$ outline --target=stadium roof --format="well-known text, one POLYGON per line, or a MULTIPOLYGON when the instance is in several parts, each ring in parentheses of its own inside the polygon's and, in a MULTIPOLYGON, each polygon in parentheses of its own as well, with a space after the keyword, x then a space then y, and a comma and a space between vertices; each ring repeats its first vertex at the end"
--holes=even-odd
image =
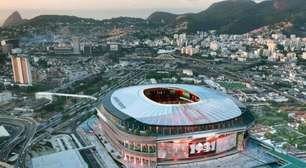
POLYGON ((108 94, 103 100, 103 105, 105 109, 117 117, 123 120, 133 118, 145 124, 152 125, 174 126, 195 125, 214 123, 224 121, 235 118, 241 115, 241 110, 233 100, 232 98, 220 92, 207 88, 192 85, 170 84, 159 84, 155 85, 145 85, 135 86, 119 89, 108 94), (200 101, 184 104, 161 104, 150 99, 144 95, 144 90, 154 88, 172 88, 185 90, 199 97, 200 101))
POLYGON ((68 151, 64 151, 60 152, 33 158, 32 161, 33 168, 87 168, 88 166, 80 154, 79 151, 75 150, 66 150, 68 151))

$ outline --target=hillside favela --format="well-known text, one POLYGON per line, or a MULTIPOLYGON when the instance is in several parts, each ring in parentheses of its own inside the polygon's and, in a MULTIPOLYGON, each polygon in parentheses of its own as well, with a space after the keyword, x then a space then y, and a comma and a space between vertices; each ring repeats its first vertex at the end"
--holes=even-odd
POLYGON ((66 0, 0 0, 0 168, 306 168, 306 0, 66 0))

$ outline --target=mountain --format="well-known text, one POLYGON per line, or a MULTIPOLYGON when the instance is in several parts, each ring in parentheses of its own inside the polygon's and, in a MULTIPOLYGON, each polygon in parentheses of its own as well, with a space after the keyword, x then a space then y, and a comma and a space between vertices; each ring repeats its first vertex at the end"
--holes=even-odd
POLYGON ((207 30, 215 29, 219 29, 222 30, 223 26, 231 24, 236 18, 239 18, 244 15, 248 11, 256 6, 256 3, 250 0, 232 0, 228 1, 223 1, 212 5, 206 10, 194 15, 188 16, 187 17, 188 20, 191 20, 189 27, 192 31, 197 31, 195 30, 200 29, 203 27, 207 30))
POLYGON ((16 11, 12 13, 4 22, 2 26, 5 27, 7 27, 19 24, 23 22, 23 20, 21 16, 18 11, 16 11))
POLYGON ((159 23, 163 24, 168 23, 166 24, 173 23, 174 23, 176 19, 178 16, 178 15, 166 12, 154 12, 154 13, 150 15, 147 19, 148 20, 153 23, 159 23))
POLYGON ((227 33, 244 33, 258 28, 267 25, 272 24, 283 21, 291 21, 297 24, 301 24, 306 23, 306 0, 276 0, 264 1, 257 3, 251 0, 228 0, 216 3, 210 6, 208 9, 198 13, 177 15, 174 19, 175 14, 163 13, 163 15, 152 14, 148 19, 149 21, 156 20, 163 20, 165 21, 170 20, 169 22, 163 23, 169 26, 178 27, 183 27, 180 25, 184 24, 183 28, 186 28, 187 31, 192 31, 203 30, 205 31, 214 29, 220 32, 227 33))
POLYGON ((18 34, 15 34, 15 36, 23 36, 27 35, 31 36, 32 33, 41 34, 46 34, 51 32, 62 33, 81 34, 79 33, 87 34, 99 31, 97 34, 103 36, 115 28, 120 29, 125 29, 121 31, 131 32, 138 30, 144 30, 148 28, 152 28, 153 24, 149 24, 147 20, 139 18, 123 17, 112 18, 112 19, 99 20, 88 18, 83 18, 74 16, 62 15, 40 15, 30 19, 24 20, 22 23, 9 27, 10 30, 18 30, 18 34), (29 29, 34 31, 28 31, 29 29))
POLYGON ((95 25, 107 26, 112 27, 116 26, 119 27, 123 27, 127 25, 132 26, 130 25, 137 26, 144 26, 147 24, 147 20, 138 18, 124 17, 119 17, 110 19, 100 20, 93 19, 89 18, 83 18, 75 16, 63 15, 40 15, 28 20, 17 26, 24 26, 41 27, 56 28, 54 27, 61 26, 74 25, 79 27, 89 27, 95 25))

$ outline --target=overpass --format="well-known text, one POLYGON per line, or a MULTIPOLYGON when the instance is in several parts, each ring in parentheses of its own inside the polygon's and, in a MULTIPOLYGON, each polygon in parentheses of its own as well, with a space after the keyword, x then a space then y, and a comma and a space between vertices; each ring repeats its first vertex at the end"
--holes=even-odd
POLYGON ((93 145, 91 145, 87 146, 78 148, 76 149, 80 151, 82 150, 85 150, 95 148, 97 146, 93 145))
POLYGON ((266 142, 261 141, 255 137, 253 136, 251 136, 250 139, 251 140, 257 144, 265 148, 270 155, 275 157, 275 158, 279 159, 279 162, 283 164, 282 165, 281 168, 306 168, 306 162, 288 154, 284 152, 274 148, 274 147, 269 144, 265 143, 266 142))
POLYGON ((36 92, 35 94, 35 98, 38 99, 44 98, 48 99, 52 101, 53 100, 53 96, 69 97, 82 98, 94 100, 96 101, 97 99, 96 97, 85 95, 70 94, 60 93, 43 92, 42 92, 36 92))

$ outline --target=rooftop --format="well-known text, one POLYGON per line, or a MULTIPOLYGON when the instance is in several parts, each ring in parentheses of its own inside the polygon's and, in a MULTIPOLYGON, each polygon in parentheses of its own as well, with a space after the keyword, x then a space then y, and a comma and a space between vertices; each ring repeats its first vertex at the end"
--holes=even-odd
POLYGON ((133 118, 143 123, 150 125, 170 125, 174 126, 195 125, 215 123, 232 119, 241 115, 242 113, 236 102, 229 96, 215 90, 203 87, 191 85, 173 84, 158 84, 154 85, 145 85, 135 86, 119 89, 109 94, 104 98, 103 105, 107 110, 117 117, 123 120, 133 118))
POLYGON ((4 126, 0 125, 0 137, 6 137, 10 136, 10 135, 7 130, 6 130, 4 126))
POLYGON ((77 150, 69 150, 61 152, 60 152, 38 157, 33 158, 32 160, 33 168, 88 168, 88 166, 80 154, 77 150))

